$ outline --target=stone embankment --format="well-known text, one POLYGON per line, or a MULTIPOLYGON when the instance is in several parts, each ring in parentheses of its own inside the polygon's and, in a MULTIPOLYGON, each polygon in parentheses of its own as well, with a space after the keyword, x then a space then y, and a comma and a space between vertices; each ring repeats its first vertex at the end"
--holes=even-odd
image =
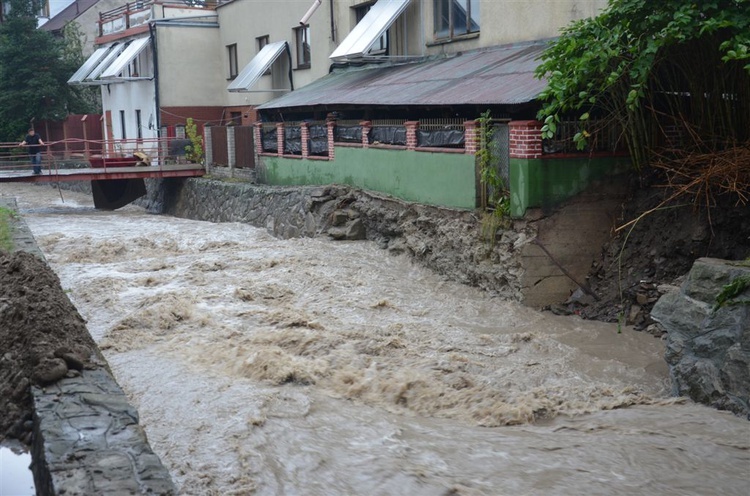
POLYGON ((665 328, 667 333, 666 359, 669 365, 674 395, 689 396, 695 401, 750 417, 750 264, 746 262, 733 262, 703 258, 696 261, 683 284, 661 297, 652 310, 651 316, 665 328), (736 290, 734 296, 721 306, 717 305, 717 296, 732 282, 736 290))
MULTIPOLYGON (((46 495, 142 494, 171 495, 176 492, 169 474, 151 448, 139 423, 137 410, 130 405, 86 328, 83 320, 64 292, 57 277, 47 265, 23 219, 16 218, 12 227, 14 245, 18 251, 12 254, 0 253, 0 348, 4 351, 0 359, 0 404, 2 436, 10 436, 31 444, 33 471, 37 494, 46 495)), ((15 206, 4 200, 5 206, 15 210, 15 206)))

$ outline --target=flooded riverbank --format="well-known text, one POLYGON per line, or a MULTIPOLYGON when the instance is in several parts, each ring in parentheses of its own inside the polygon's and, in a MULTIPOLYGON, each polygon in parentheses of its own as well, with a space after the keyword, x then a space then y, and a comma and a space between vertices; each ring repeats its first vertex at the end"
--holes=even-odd
POLYGON ((364 242, 336 243, 321 239, 280 240, 244 224, 214 224, 150 215, 133 206, 116 212, 96 212, 87 196, 64 191, 65 204, 56 190, 23 185, 2 186, 0 193, 14 196, 37 241, 140 414, 151 444, 185 494, 466 494, 744 494, 748 479, 750 441, 747 421, 693 404, 676 404, 668 395, 662 343, 649 335, 626 330, 618 335, 616 326, 543 314, 449 281, 364 242))

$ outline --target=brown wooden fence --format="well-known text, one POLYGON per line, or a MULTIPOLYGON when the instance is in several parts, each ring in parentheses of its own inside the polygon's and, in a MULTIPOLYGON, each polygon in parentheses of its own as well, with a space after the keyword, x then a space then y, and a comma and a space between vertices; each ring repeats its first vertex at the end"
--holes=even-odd
POLYGON ((232 126, 235 138, 235 145, 233 150, 229 150, 227 127, 223 126, 211 126, 210 128, 212 148, 212 165, 225 166, 229 165, 230 161, 230 153, 234 152, 234 166, 237 168, 255 168, 254 130, 252 126, 232 126))
POLYGON ((254 130, 252 126, 235 126, 235 135, 236 167, 241 168, 255 168, 254 135, 254 130))
POLYGON ((210 128, 212 143, 212 162, 214 163, 209 165, 216 165, 227 166, 229 163, 227 141, 227 128, 223 126, 211 126, 210 128))
POLYGON ((46 143, 51 144, 50 150, 54 152, 61 152, 66 156, 86 153, 97 154, 101 153, 101 141, 103 140, 101 114, 90 114, 84 115, 70 114, 62 121, 41 121, 35 126, 38 133, 42 134, 43 139, 46 143))

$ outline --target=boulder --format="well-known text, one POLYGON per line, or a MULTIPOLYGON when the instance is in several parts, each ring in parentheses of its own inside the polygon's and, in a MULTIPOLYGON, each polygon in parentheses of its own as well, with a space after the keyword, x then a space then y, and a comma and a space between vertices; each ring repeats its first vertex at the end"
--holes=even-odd
POLYGON ((695 401, 750 417, 750 284, 721 306, 717 305, 717 297, 727 285, 741 278, 750 278, 750 263, 701 258, 696 261, 681 287, 662 296, 652 310, 651 317, 662 325, 667 333, 667 345, 665 357, 669 365, 673 394, 687 396, 695 401))

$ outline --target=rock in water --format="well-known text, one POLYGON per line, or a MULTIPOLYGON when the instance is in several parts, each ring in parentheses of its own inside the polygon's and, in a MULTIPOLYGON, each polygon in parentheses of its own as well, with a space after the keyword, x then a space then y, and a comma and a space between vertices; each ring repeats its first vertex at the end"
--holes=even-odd
POLYGON ((667 348, 665 357, 669 365, 674 394, 689 397, 695 401, 743 415, 750 415, 750 284, 733 297, 729 304, 717 308, 717 297, 725 286, 740 278, 750 277, 750 265, 746 262, 735 262, 706 258, 696 260, 683 285, 676 291, 670 292, 661 297, 652 310, 651 316, 667 330, 667 348))

